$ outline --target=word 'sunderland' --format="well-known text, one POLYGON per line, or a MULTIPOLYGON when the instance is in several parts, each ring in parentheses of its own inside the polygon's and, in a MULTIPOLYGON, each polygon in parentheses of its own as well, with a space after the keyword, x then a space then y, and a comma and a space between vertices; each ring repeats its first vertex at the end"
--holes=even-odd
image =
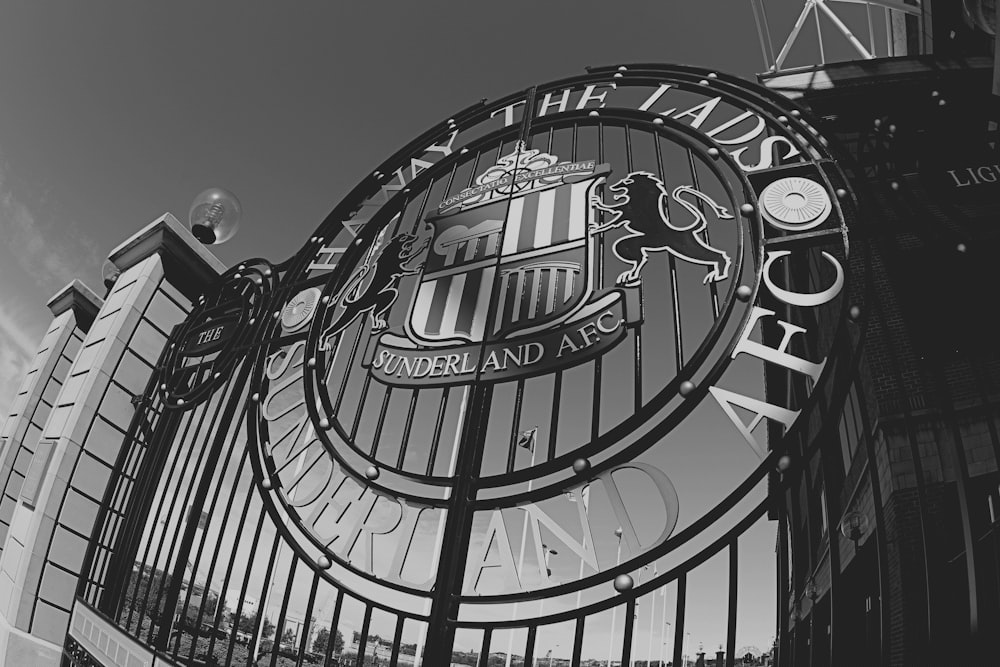
POLYGON ((375 378, 399 386, 423 386, 437 381, 448 384, 478 379, 485 382, 515 379, 545 372, 558 365, 582 363, 604 352, 620 342, 625 335, 630 314, 638 312, 638 296, 634 288, 611 289, 557 329, 536 335, 530 342, 500 341, 485 344, 477 343, 448 348, 447 354, 435 354, 425 349, 418 349, 415 344, 405 337, 387 334, 380 338, 370 361, 365 363, 375 378))

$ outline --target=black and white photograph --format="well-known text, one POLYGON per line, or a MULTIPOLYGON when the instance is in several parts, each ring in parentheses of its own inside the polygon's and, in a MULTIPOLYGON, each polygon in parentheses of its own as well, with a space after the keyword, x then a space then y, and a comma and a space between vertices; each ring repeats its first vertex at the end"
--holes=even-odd
POLYGON ((992 306, 1000 289, 1000 43, 997 0, 423 0, 278 2, 261 0, 0 0, 0 667, 978 667, 1000 662, 1000 345, 992 306))

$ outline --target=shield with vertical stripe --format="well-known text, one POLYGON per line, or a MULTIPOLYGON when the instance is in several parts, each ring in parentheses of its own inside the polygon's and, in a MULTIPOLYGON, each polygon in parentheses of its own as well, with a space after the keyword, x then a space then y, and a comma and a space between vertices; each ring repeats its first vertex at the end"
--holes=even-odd
POLYGON ((420 283, 410 309, 408 333, 414 340, 433 345, 454 342, 483 342, 516 337, 543 330, 570 317, 588 299, 594 287, 589 229, 595 214, 590 200, 604 173, 591 171, 586 177, 545 179, 529 172, 518 177, 523 188, 513 194, 470 204, 451 214, 427 218, 435 231, 420 283))

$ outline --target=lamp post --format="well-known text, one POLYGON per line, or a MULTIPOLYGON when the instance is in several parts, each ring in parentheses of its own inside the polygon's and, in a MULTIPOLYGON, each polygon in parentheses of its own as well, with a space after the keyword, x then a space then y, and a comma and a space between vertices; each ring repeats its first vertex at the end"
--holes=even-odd
MULTIPOLYGON (((607 667, 611 667, 611 657, 613 652, 615 627, 616 621, 617 607, 613 607, 612 612, 612 620, 609 643, 609 650, 607 662, 607 667)), ((623 533, 623 529, 619 527, 615 529, 614 534, 618 540, 617 544, 616 567, 620 565, 621 553, 621 540, 623 533)))

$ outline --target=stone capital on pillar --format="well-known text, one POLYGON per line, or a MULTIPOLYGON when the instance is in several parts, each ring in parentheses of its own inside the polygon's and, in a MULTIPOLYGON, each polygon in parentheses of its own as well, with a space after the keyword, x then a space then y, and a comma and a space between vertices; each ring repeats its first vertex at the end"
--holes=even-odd
POLYGON ((68 311, 72 310, 76 318, 77 326, 85 332, 89 330, 90 325, 96 317, 104 300, 77 278, 56 293, 46 304, 55 318, 68 311))
POLYGON ((165 279, 189 299, 195 298, 226 269, 225 265, 201 243, 173 215, 166 213, 114 249, 109 255, 109 259, 122 273, 154 254, 159 254, 163 265, 165 279))

